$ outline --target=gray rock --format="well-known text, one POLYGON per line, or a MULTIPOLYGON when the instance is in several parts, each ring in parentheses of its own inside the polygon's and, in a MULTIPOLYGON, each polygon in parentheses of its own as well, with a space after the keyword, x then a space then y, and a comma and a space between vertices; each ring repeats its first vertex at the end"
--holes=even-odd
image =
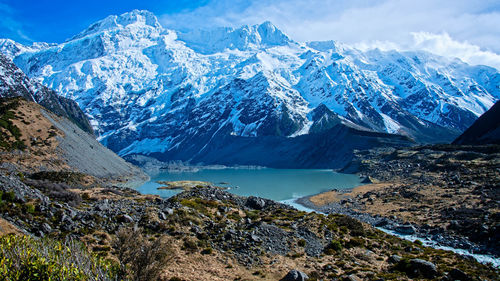
POLYGON ((353 274, 350 275, 343 278, 344 281, 362 281, 362 279, 361 279, 357 276, 353 274))
POLYGON ((391 263, 397 263, 401 261, 402 257, 398 255, 391 255, 393 256, 389 257, 388 261, 391 263))
POLYGON ((382 219, 376 222, 375 222, 374 226, 379 227, 385 227, 392 222, 386 218, 382 218, 382 219))
POLYGON ((406 225, 401 225, 396 227, 395 230, 397 232, 401 234, 410 235, 415 234, 416 232, 415 228, 410 224, 406 225))
POLYGON ((168 219, 167 218, 167 217, 164 212, 159 212, 158 215, 159 219, 164 220, 168 219))
POLYGON ((130 223, 134 221, 133 218, 128 215, 122 215, 118 217, 118 221, 122 223, 130 223))
POLYGON ((68 216, 72 219, 73 219, 77 216, 77 212, 69 208, 68 211, 68 216))
POLYGON ((41 227, 42 232, 44 233, 48 233, 52 232, 52 228, 47 223, 43 223, 41 227))
POLYGON ((280 281, 304 281, 308 279, 309 277, 304 273, 300 271, 296 270, 292 270, 287 273, 287 275, 280 281))
POLYGON ((465 273, 461 270, 457 269, 452 269, 448 274, 448 279, 451 280, 469 281, 473 279, 465 273))
POLYGON ((420 259, 411 259, 410 262, 410 269, 411 273, 417 275, 421 275, 427 278, 433 278, 438 275, 438 273, 436 265, 428 261, 427 261, 420 259))
POLYGON ((260 237, 254 234, 251 234, 250 237, 251 240, 255 242, 259 242, 261 241, 260 237))
POLYGON ((226 206, 220 206, 219 205, 218 210, 220 213, 224 213, 229 212, 230 208, 226 206))
POLYGON ((259 210, 263 209, 265 207, 266 203, 262 198, 254 197, 252 196, 247 199, 246 204, 248 207, 259 210))
POLYGON ((109 205, 108 201, 109 200, 105 199, 103 201, 98 203, 96 207, 97 210, 102 211, 108 210, 110 208, 109 205))

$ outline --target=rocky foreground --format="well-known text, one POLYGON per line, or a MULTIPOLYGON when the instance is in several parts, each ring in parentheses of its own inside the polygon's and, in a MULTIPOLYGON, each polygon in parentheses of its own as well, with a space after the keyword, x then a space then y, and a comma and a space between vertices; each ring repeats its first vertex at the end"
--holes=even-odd
MULTIPOLYGON (((100 145, 68 120, 47 111, 39 105, 17 98, 0 99, 0 235, 14 234, 22 238, 0 237, 0 275, 10 280, 31 280, 40 274, 48 274, 51 267, 53 279, 62 280, 314 280, 403 280, 414 279, 469 280, 498 280, 499 270, 453 253, 430 248, 391 236, 348 216, 331 214, 327 216, 298 211, 286 205, 255 197, 240 197, 215 188, 193 188, 169 199, 140 194, 135 190, 124 187, 133 179, 144 179, 142 172, 100 145), (60 266, 61 248, 64 252, 66 266, 60 266), (78 278, 63 278, 59 273, 78 275, 78 278), (47 264, 47 250, 54 259, 47 264), (27 254, 38 255, 36 259, 26 258, 27 254), (84 251, 78 249, 78 243, 85 244, 84 251), (62 245, 70 245, 68 252, 62 245)), ((480 184, 482 192, 488 192, 487 188, 480 184)))
POLYGON ((441 244, 468 250, 475 253, 482 253, 500 256, 499 234, 500 220, 500 146, 479 146, 435 145, 401 149, 382 149, 358 152, 357 159, 344 169, 345 172, 358 172, 377 183, 346 192, 334 191, 301 200, 311 207, 327 212, 339 212, 352 215, 378 226, 393 230, 402 234, 415 234, 434 240, 441 244))
POLYGON ((13 194, 4 198, 0 214, 4 225, 9 225, 16 232, 59 239, 70 237, 83 241, 89 249, 105 258, 113 260, 129 270, 126 278, 141 280, 307 280, 352 280, 399 280, 440 278, 444 280, 498 280, 498 270, 452 253, 427 247, 391 236, 355 219, 342 215, 324 215, 303 212, 273 201, 254 197, 241 197, 214 188, 197 188, 167 199, 149 195, 141 195, 132 189, 81 184, 81 174, 55 172, 42 174, 38 173, 23 176, 2 174, 0 178, 3 194, 13 194), (138 244, 145 254, 128 260, 124 257, 138 244))

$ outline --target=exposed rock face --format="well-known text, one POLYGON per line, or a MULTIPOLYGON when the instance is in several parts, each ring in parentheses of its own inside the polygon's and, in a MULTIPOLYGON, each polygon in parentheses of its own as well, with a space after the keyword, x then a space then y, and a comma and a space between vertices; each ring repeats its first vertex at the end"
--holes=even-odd
POLYGON ((90 135, 83 131, 75 124, 66 118, 55 116, 47 112, 41 113, 59 130, 65 135, 57 138, 59 143, 57 150, 69 166, 80 171, 80 172, 101 178, 106 178, 126 181, 127 180, 140 181, 148 178, 140 169, 129 163, 101 144, 90 135))
MULTIPOLYGON (((91 135, 81 129, 74 123, 65 117, 56 115, 38 104, 19 98, 4 98, 0 102, 2 106, 10 105, 11 117, 9 121, 15 126, 20 135, 18 142, 24 143, 24 149, 11 151, 0 148, 2 166, 15 171, 16 169, 25 173, 31 173, 50 170, 61 171, 65 170, 76 171, 96 177, 106 181, 110 180, 116 184, 136 184, 147 179, 147 175, 135 166, 125 161, 113 152, 102 145, 91 135)), ((1 130, 5 140, 12 140, 11 131, 1 130)))
POLYGON ((60 116, 63 116, 75 123, 83 130, 93 136, 93 130, 87 118, 76 102, 67 98, 59 96, 52 90, 41 84, 30 79, 13 63, 7 58, 4 54, 0 53, 0 97, 22 97, 29 101, 33 101, 43 106, 52 112, 60 116))
POLYGON ((453 144, 477 145, 484 144, 500 144, 500 101, 497 101, 489 110, 482 115, 461 135, 455 140, 454 140, 453 144))

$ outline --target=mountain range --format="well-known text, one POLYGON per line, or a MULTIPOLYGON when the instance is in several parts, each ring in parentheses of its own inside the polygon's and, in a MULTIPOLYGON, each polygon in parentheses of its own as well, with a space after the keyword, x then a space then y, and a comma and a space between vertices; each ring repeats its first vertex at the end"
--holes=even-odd
POLYGON ((7 39, 0 40, 0 50, 36 83, 52 89, 65 98, 76 101, 86 114, 99 141, 123 157, 138 154, 151 156, 163 161, 180 160, 193 163, 262 165, 274 167, 341 167, 352 158, 352 150, 378 146, 406 146, 415 143, 449 142, 457 137, 500 98, 500 74, 496 69, 485 66, 471 66, 461 61, 418 51, 406 52, 373 50, 362 51, 334 41, 301 43, 293 40, 269 22, 238 28, 217 28, 183 33, 163 28, 155 16, 147 11, 135 10, 118 16, 110 16, 98 22, 61 44, 36 43, 29 47, 7 39))

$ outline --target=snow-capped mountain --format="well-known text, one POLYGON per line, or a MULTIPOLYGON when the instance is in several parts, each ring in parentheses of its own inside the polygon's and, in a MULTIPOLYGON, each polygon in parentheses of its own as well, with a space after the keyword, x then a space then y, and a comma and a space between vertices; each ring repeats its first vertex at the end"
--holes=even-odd
MULTIPOLYGON (((405 135, 418 141, 431 142, 452 140, 500 98, 500 72, 487 66, 470 66, 457 59, 449 59, 423 52, 403 52, 374 50, 365 52, 332 41, 303 43, 295 42, 269 22, 258 25, 181 33, 163 28, 151 12, 135 10, 119 16, 110 16, 94 24, 68 41, 58 45, 38 44, 29 47, 7 40, 0 41, 0 47, 28 76, 78 102, 89 117, 100 141, 121 155, 146 154, 162 159, 249 164, 270 164, 262 160, 270 150, 276 150, 281 142, 285 147, 278 156, 285 162, 306 157, 300 147, 316 146, 315 141, 330 139, 334 131, 373 137, 382 142, 371 140, 371 145, 394 141, 394 136, 385 133, 405 135), (235 151, 250 148, 256 150, 250 155, 235 157, 235 151)), ((323 143, 324 150, 339 151, 338 143, 344 141, 337 138, 334 143, 323 143)), ((349 144, 350 149, 368 146, 369 140, 360 140, 349 144)), ((315 166, 322 151, 318 150, 306 166, 315 166)), ((404 138, 396 137, 398 141, 407 142, 404 138)))

